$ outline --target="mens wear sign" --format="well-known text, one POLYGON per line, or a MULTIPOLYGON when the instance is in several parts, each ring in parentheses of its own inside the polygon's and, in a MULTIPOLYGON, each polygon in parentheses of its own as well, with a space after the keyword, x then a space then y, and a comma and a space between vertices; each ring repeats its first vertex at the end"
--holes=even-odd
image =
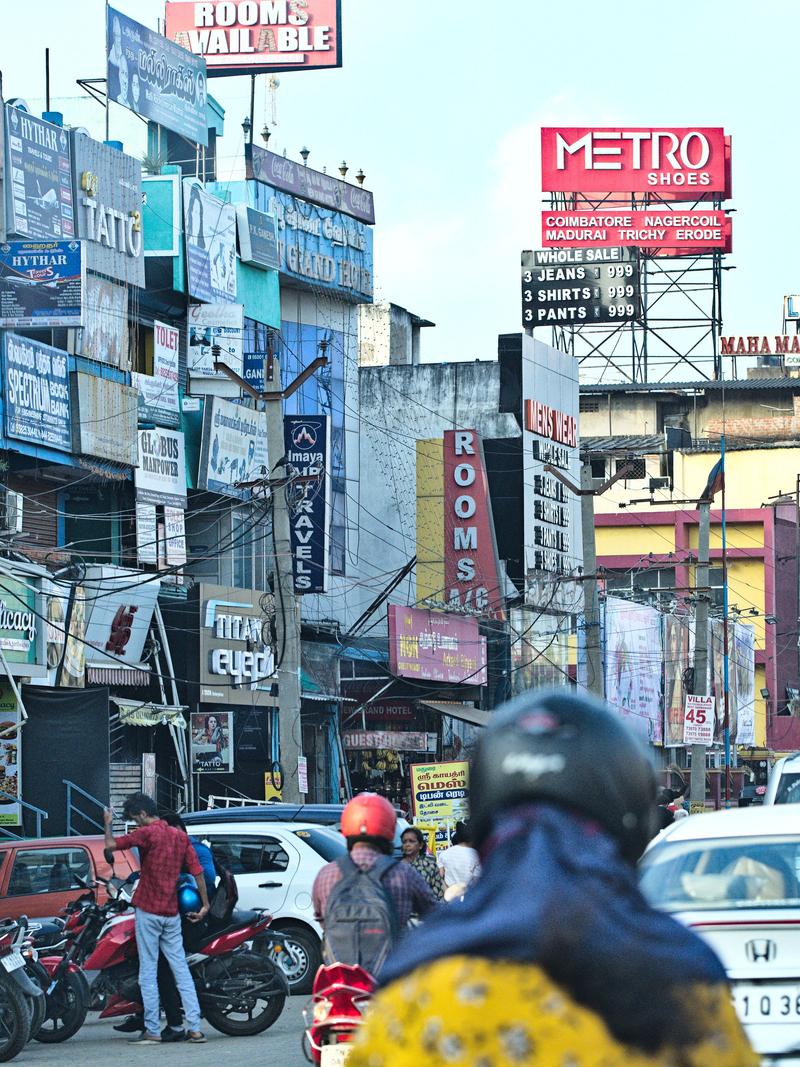
POLYGON ((0 244, 0 326, 10 328, 47 328, 80 326, 82 322, 82 300, 85 277, 85 267, 82 243, 77 241, 55 241, 51 242, 13 242, 0 244))
POLYGON ((541 132, 542 190, 548 192, 607 192, 638 193, 685 190, 689 199, 692 193, 724 193, 726 189, 726 150, 724 129, 715 127, 685 128, 544 127, 541 132))
POLYGON ((267 73, 292 70, 328 69, 341 66, 341 0, 211 0, 207 2, 192 0, 168 0, 166 7, 166 35, 176 44, 205 59, 209 76, 267 73))
POLYGON ((181 135, 193 144, 208 145, 208 136, 206 113, 206 64, 202 59, 177 46, 160 34, 145 27, 111 7, 106 8, 107 83, 109 99, 145 118, 181 135))
POLYGON ((34 239, 70 239, 76 236, 69 135, 63 128, 37 118, 11 105, 6 105, 6 144, 8 165, 7 176, 10 193, 10 209, 7 225, 8 232, 34 239))
POLYGON ((292 486, 290 513, 290 527, 295 589, 297 594, 326 592, 327 588, 331 509, 330 474, 330 422, 327 416, 310 416, 295 415, 284 417, 284 438, 287 464, 291 468, 292 486))
POLYGON ((72 452, 72 405, 67 354, 50 346, 9 333, 4 336, 4 423, 6 436, 66 452, 72 452))

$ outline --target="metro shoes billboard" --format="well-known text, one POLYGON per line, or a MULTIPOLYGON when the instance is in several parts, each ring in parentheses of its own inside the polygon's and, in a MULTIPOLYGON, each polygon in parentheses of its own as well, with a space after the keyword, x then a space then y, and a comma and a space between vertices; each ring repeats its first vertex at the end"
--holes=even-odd
POLYGON ((721 127, 628 128, 546 127, 541 130, 542 190, 546 192, 622 192, 635 193, 690 189, 703 193, 725 193, 726 186, 725 134, 721 127))
POLYGON ((630 211, 609 209, 592 211, 552 210, 542 212, 542 248, 631 247, 653 249, 674 249, 680 253, 720 249, 729 252, 731 241, 731 219, 724 211, 713 209, 681 210, 661 210, 655 209, 630 211))

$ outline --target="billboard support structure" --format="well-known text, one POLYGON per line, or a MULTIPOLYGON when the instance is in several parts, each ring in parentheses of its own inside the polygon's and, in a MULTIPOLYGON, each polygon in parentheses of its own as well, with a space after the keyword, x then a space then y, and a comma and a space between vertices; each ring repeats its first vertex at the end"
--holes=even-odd
MULTIPOLYGON (((723 375, 718 341, 722 328, 722 279, 724 251, 717 249, 691 255, 659 254, 654 250, 640 249, 638 265, 642 315, 638 321, 626 322, 610 328, 585 325, 552 326, 552 346, 577 358, 582 367, 581 380, 601 379, 610 372, 634 383, 669 380, 677 368, 688 369, 699 378, 719 380, 723 375)), ((659 194, 580 194, 559 192, 550 194, 548 202, 552 211, 566 211, 579 209, 627 211, 669 206, 659 194)), ((709 197, 707 193, 702 202, 695 202, 689 209, 723 210, 721 194, 709 197)))

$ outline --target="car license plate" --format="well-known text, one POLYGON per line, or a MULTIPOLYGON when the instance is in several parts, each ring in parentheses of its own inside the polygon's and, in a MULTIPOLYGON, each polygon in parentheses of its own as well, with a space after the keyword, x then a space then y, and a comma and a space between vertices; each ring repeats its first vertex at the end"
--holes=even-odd
POLYGON ((0 958, 0 961, 6 971, 10 972, 24 966, 25 960, 20 952, 12 952, 0 958))
POLYGON ((344 1067, 348 1058, 350 1052, 351 1046, 344 1043, 335 1045, 326 1045, 322 1047, 320 1067, 344 1067))
POLYGON ((800 985, 771 985, 736 985, 733 990, 735 1008, 742 1023, 800 1023, 800 985))

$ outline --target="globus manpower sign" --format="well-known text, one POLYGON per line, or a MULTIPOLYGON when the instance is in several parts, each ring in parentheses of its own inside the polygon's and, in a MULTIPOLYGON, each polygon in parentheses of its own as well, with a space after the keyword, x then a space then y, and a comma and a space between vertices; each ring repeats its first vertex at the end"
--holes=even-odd
POLYGON ((543 127, 541 133, 542 190, 546 192, 616 192, 629 193, 686 191, 695 190, 699 193, 724 193, 726 189, 725 133, 722 127, 623 128, 619 127, 543 127))

